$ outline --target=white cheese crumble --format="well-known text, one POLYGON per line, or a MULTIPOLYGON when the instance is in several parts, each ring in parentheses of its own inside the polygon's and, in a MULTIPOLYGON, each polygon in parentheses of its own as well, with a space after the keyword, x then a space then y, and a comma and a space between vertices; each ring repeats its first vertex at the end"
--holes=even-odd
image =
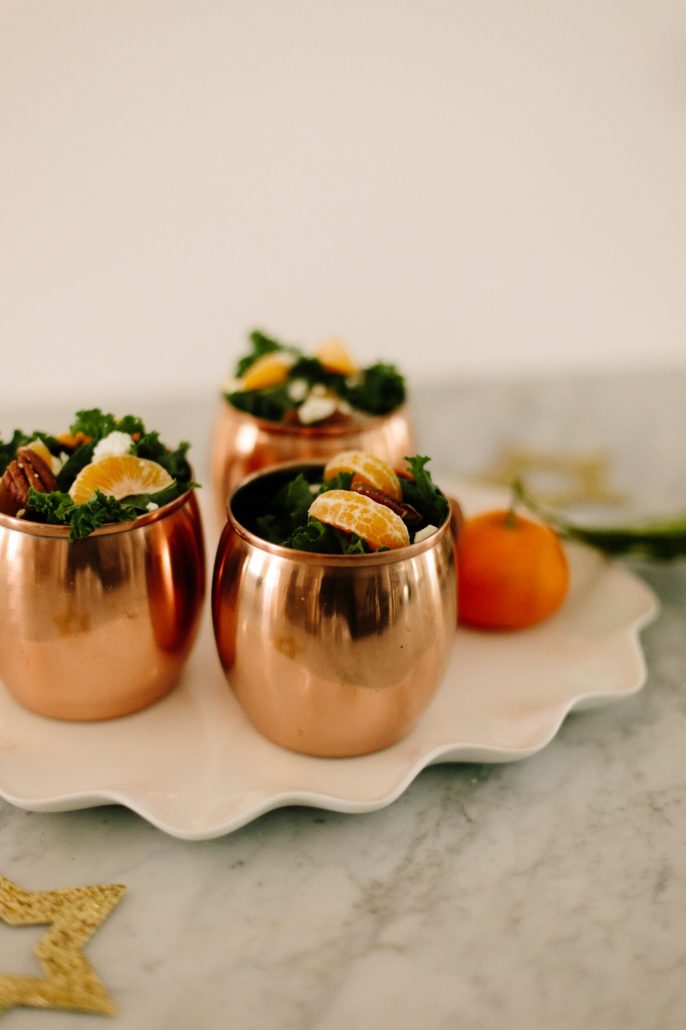
POLYGON ((419 542, 427 538, 437 532, 437 527, 433 525, 427 525, 415 535, 414 539, 414 543, 419 542))
POLYGON ((133 443, 132 437, 128 434, 120 431, 113 431, 107 436, 100 440, 94 449, 92 459, 93 463, 99 461, 106 457, 127 455, 130 451, 133 443))
POLYGON ((308 389, 308 384, 306 379, 296 379, 288 386, 288 394, 291 400, 297 403, 304 400, 307 395, 308 389))
POLYGON ((331 416, 336 410, 336 401, 330 397, 314 395, 314 390, 298 409, 298 416, 301 423, 306 425, 321 421, 331 416))
POLYGON ((146 509, 148 512, 152 512, 158 509, 159 505, 152 501, 147 504, 146 509))

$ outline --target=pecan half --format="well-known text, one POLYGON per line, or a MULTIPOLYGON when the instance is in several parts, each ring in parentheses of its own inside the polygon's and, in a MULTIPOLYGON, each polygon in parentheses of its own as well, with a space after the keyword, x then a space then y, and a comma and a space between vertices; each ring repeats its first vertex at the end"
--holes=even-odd
POLYGON ((409 526, 417 525, 422 521, 422 517, 418 511, 412 506, 404 502, 395 500, 384 492, 362 482, 357 482, 353 481, 350 487, 351 491, 356 492, 368 497, 373 500, 388 507, 396 514, 409 526))
POLYGON ((30 487, 34 488, 40 492, 50 492, 57 489, 57 481, 51 470, 42 458, 28 447, 20 447, 17 452, 17 457, 8 465, 2 478, 2 507, 6 514, 15 514, 27 505, 30 487))

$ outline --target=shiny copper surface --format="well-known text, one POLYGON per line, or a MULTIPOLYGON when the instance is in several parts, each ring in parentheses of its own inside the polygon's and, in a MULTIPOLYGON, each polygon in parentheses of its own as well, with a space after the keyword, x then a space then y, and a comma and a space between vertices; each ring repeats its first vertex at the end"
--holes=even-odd
POLYGON ((415 452, 414 434, 407 408, 403 406, 387 415, 372 417, 348 424, 313 426, 306 427, 270 422, 240 411, 221 397, 212 440, 211 475, 215 509, 219 523, 222 527, 226 520, 226 503, 229 493, 247 476, 266 467, 294 460, 327 459, 341 451, 354 449, 367 451, 385 459, 393 465, 401 464, 404 457, 415 452))
POLYGON ((198 506, 193 490, 168 505, 133 522, 105 526, 84 540, 69 542, 67 527, 46 526, 0 514, 0 680, 22 704, 38 713, 63 719, 94 720, 127 714, 151 704, 172 689, 193 643, 198 626, 205 586, 204 546, 198 506))
POLYGON ((257 729, 275 743, 306 754, 333 757, 363 754, 391 746, 409 731, 429 703, 440 682, 454 638, 456 617, 456 587, 452 529, 449 517, 434 535, 404 549, 368 555, 347 556, 321 555, 290 550, 264 541, 250 531, 251 515, 256 513, 261 493, 275 490, 286 473, 320 467, 295 463, 255 475, 233 493, 216 559, 212 590, 213 620, 219 655, 232 691, 257 729))

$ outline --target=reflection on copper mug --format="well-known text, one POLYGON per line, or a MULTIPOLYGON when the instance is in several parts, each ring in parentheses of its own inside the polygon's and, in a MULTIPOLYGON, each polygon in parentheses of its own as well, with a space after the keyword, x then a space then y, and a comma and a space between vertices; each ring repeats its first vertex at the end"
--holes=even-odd
POLYGON ((367 451, 385 459, 393 466, 402 464, 404 457, 415 452, 414 434, 406 405, 387 414, 334 425, 301 426, 264 420, 236 408, 225 398, 221 398, 212 442, 211 473, 215 509, 220 526, 226 521, 226 503, 229 492, 251 474, 264 468, 293 460, 327 459, 342 451, 351 449, 367 451))
POLYGON ((435 534, 406 548, 366 555, 324 555, 292 550, 265 541, 254 533, 255 518, 266 500, 285 479, 302 470, 312 480, 321 479, 322 464, 291 463, 252 476, 234 492, 228 504, 228 517, 217 552, 212 589, 213 622, 219 655, 231 689, 255 727, 276 744, 310 755, 336 757, 364 754, 387 747, 403 737, 425 710, 440 683, 455 636, 456 596, 453 536, 449 516, 435 534))
POLYGON ((41 714, 63 719, 94 720, 123 715, 141 709, 165 695, 174 686, 197 633, 205 586, 204 546, 199 510, 193 489, 161 508, 132 522, 106 525, 84 540, 68 541, 69 527, 44 525, 0 514, 0 679, 22 705, 41 714))

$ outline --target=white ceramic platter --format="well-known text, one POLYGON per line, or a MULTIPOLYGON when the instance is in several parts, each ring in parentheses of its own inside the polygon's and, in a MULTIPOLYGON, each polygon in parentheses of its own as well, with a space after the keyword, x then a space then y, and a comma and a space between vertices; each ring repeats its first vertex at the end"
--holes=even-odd
MULTIPOLYGON (((442 762, 505 762, 527 757, 550 743, 569 711, 604 705, 623 699, 642 688, 646 674, 638 633, 658 612, 654 594, 631 571, 580 546, 568 546, 572 575, 570 592, 560 612, 540 626, 519 633, 493 634, 458 630, 447 674, 430 708, 409 737, 383 752, 358 758, 331 760, 299 756, 269 743, 252 728, 231 695, 216 659, 209 615, 179 687, 169 697, 144 712, 118 720, 92 724, 60 723, 23 710, 0 684, 0 795, 12 804, 30 810, 55 812, 113 803, 125 805, 167 833, 184 839, 206 839, 229 833, 271 809, 296 803, 355 814, 380 808, 395 800, 426 765, 442 762)), ((503 494, 463 484, 449 485, 468 514, 503 502, 503 494)))

